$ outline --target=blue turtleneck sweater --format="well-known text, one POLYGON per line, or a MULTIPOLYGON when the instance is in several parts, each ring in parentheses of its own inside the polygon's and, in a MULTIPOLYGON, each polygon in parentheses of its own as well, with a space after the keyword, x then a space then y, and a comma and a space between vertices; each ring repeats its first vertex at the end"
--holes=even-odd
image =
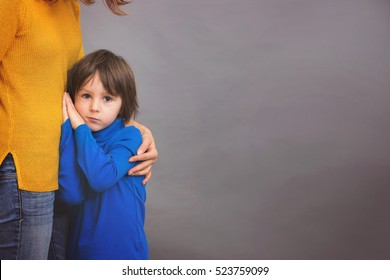
POLYGON ((73 132, 69 119, 62 125, 61 144, 60 142, 59 198, 71 205, 71 229, 68 246, 68 259, 148 259, 147 241, 144 229, 146 190, 142 184, 143 176, 128 176, 127 171, 136 164, 127 160, 135 154, 142 140, 139 130, 133 126, 125 127, 120 118, 104 130, 92 133, 86 124, 82 124, 73 132))

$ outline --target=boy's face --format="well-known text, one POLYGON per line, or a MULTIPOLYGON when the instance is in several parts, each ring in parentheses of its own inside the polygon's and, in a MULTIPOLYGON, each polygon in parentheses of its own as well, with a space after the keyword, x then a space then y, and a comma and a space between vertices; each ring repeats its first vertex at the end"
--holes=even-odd
POLYGON ((75 107, 89 128, 94 132, 102 130, 112 124, 117 118, 122 105, 122 100, 120 96, 114 96, 107 92, 102 83, 99 75, 97 72, 87 83, 83 85, 75 95, 75 107))

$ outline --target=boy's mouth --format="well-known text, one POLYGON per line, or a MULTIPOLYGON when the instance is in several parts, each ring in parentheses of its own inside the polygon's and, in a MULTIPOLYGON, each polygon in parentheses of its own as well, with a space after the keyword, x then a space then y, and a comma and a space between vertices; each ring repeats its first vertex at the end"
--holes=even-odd
POLYGON ((87 117, 87 119, 91 122, 95 122, 93 123, 99 122, 99 119, 91 117, 87 117))

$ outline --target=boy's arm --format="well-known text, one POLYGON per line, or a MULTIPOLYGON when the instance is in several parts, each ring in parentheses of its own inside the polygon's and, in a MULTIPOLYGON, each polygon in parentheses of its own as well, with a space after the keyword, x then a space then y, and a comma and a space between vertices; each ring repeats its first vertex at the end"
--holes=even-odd
POLYGON ((72 128, 69 120, 67 120, 61 127, 60 154, 59 177, 59 184, 58 197, 63 201, 69 204, 80 204, 84 200, 86 192, 83 182, 85 180, 82 173, 80 168, 77 163, 75 139, 74 138, 72 128))
POLYGON ((118 136, 107 154, 99 147, 94 138, 91 131, 79 114, 75 108, 73 103, 68 94, 64 94, 63 103, 63 107, 64 119, 69 118, 71 125, 74 130, 74 134, 77 152, 77 162, 88 182, 90 187, 95 191, 101 192, 107 190, 118 182, 121 178, 125 176, 130 168, 136 165, 136 162, 129 162, 128 159, 135 154, 137 149, 142 142, 142 138, 138 129, 132 126, 125 129, 118 136))
POLYGON ((107 154, 97 145, 96 141, 93 137, 91 131, 86 124, 84 124, 77 127, 75 131, 75 137, 77 149, 77 161, 91 188, 95 191, 101 192, 106 190, 113 186, 122 178, 127 175, 127 171, 136 164, 128 161, 129 157, 135 155, 137 149, 142 142, 142 138, 139 130, 134 127, 130 127, 126 128, 116 142, 112 146, 107 154))

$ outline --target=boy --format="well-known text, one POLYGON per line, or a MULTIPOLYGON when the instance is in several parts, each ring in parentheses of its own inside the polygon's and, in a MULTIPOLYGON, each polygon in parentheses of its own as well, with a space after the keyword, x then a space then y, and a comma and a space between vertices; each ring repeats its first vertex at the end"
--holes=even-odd
POLYGON ((134 76, 129 66, 124 59, 106 50, 99 50, 86 56, 73 66, 69 73, 68 82, 68 94, 64 94, 63 103, 63 121, 60 147, 59 198, 71 205, 71 227, 68 248, 68 259, 148 259, 147 241, 144 229, 146 190, 142 184, 143 176, 127 176, 127 171, 136 164, 128 161, 129 156, 135 155, 142 140, 139 130, 133 126, 125 127, 125 123, 136 116, 138 106, 134 76))

